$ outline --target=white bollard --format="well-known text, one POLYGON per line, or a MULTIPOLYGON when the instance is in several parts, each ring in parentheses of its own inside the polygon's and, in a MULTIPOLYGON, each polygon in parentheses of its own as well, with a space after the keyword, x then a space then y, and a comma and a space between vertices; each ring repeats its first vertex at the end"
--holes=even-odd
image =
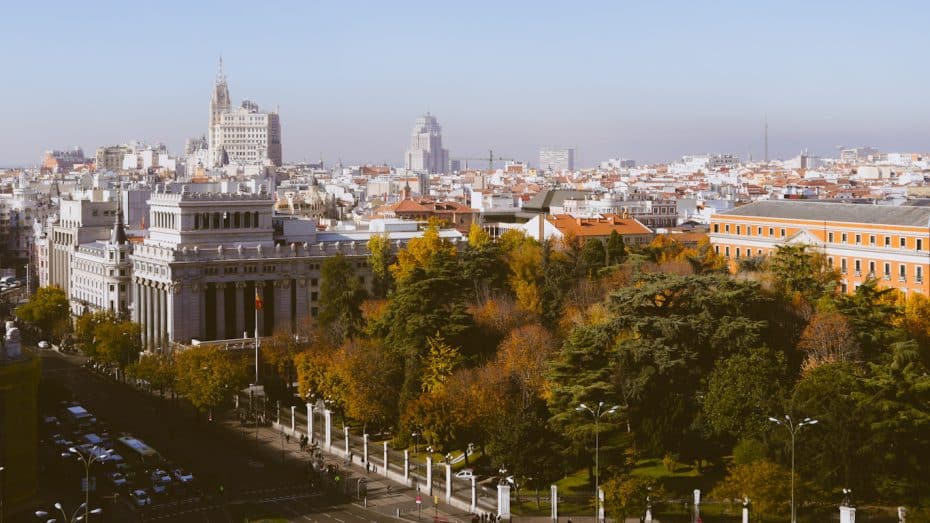
POLYGON ((902 506, 901 506, 897 508, 898 520, 899 518, 899 523, 905 523, 906 513, 906 508, 902 506))
POLYGON ((605 521, 604 494, 603 489, 599 488, 597 494, 599 503, 598 504, 598 512, 597 516, 598 518, 598 523, 601 523, 605 521))
POLYGON ((742 509, 742 523, 749 523, 749 507, 745 505, 742 509))
MULTIPOLYGON (((350 458, 349 431, 348 426, 344 425, 344 454, 346 459, 349 460, 350 458)), ((351 461, 349 464, 351 465, 351 461)))
POLYGON ((290 407, 291 413, 291 431, 292 435, 295 432, 296 428, 296 406, 292 406, 290 407))
POLYGON ((844 506, 840 506, 840 523, 855 523, 855 516, 856 510, 854 507, 844 506))
POLYGON ((471 497, 470 512, 475 513, 477 506, 477 496, 475 476, 472 476, 470 482, 471 480, 471 497))
POLYGON ((366 467, 366 473, 369 466, 369 454, 368 450, 369 436, 368 434, 363 434, 363 461, 366 467))
POLYGON ((699 489, 694 489, 693 493, 694 505, 696 506, 700 505, 701 501, 701 490, 699 489))

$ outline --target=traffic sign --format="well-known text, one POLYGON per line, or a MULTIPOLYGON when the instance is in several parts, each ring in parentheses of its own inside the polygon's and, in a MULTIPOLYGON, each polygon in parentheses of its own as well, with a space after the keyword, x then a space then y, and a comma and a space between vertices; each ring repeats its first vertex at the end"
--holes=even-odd
POLYGON ((418 505, 422 503, 422 499, 420 495, 417 495, 416 498, 416 504, 418 504, 418 505))

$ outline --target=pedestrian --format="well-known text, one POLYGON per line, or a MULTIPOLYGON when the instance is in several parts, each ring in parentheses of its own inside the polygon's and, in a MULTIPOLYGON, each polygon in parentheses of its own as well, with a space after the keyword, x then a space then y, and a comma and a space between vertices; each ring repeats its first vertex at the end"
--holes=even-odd
POLYGON ((289 433, 285 433, 286 444, 287 443, 289 444, 290 439, 290 435, 289 433))

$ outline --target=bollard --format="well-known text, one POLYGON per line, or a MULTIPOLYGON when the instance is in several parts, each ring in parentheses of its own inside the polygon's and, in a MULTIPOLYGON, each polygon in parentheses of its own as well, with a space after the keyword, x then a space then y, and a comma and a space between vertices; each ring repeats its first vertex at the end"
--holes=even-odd
POLYGON ((553 522, 556 523, 558 522, 558 490, 557 485, 551 485, 550 490, 550 517, 553 522))

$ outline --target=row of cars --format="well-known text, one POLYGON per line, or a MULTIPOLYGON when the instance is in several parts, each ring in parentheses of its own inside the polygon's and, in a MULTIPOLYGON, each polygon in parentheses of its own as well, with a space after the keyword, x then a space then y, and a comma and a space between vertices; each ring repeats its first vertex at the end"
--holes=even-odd
POLYGON ((159 453, 139 439, 128 433, 113 434, 109 426, 100 422, 78 403, 65 402, 57 415, 46 416, 43 421, 44 437, 42 448, 47 449, 49 453, 48 458, 53 465, 61 468, 64 477, 84 477, 84 463, 90 463, 91 478, 90 487, 98 497, 107 492, 116 500, 121 495, 127 495, 132 504, 138 507, 146 507, 163 499, 189 497, 198 495, 193 475, 182 467, 165 460, 159 453))

